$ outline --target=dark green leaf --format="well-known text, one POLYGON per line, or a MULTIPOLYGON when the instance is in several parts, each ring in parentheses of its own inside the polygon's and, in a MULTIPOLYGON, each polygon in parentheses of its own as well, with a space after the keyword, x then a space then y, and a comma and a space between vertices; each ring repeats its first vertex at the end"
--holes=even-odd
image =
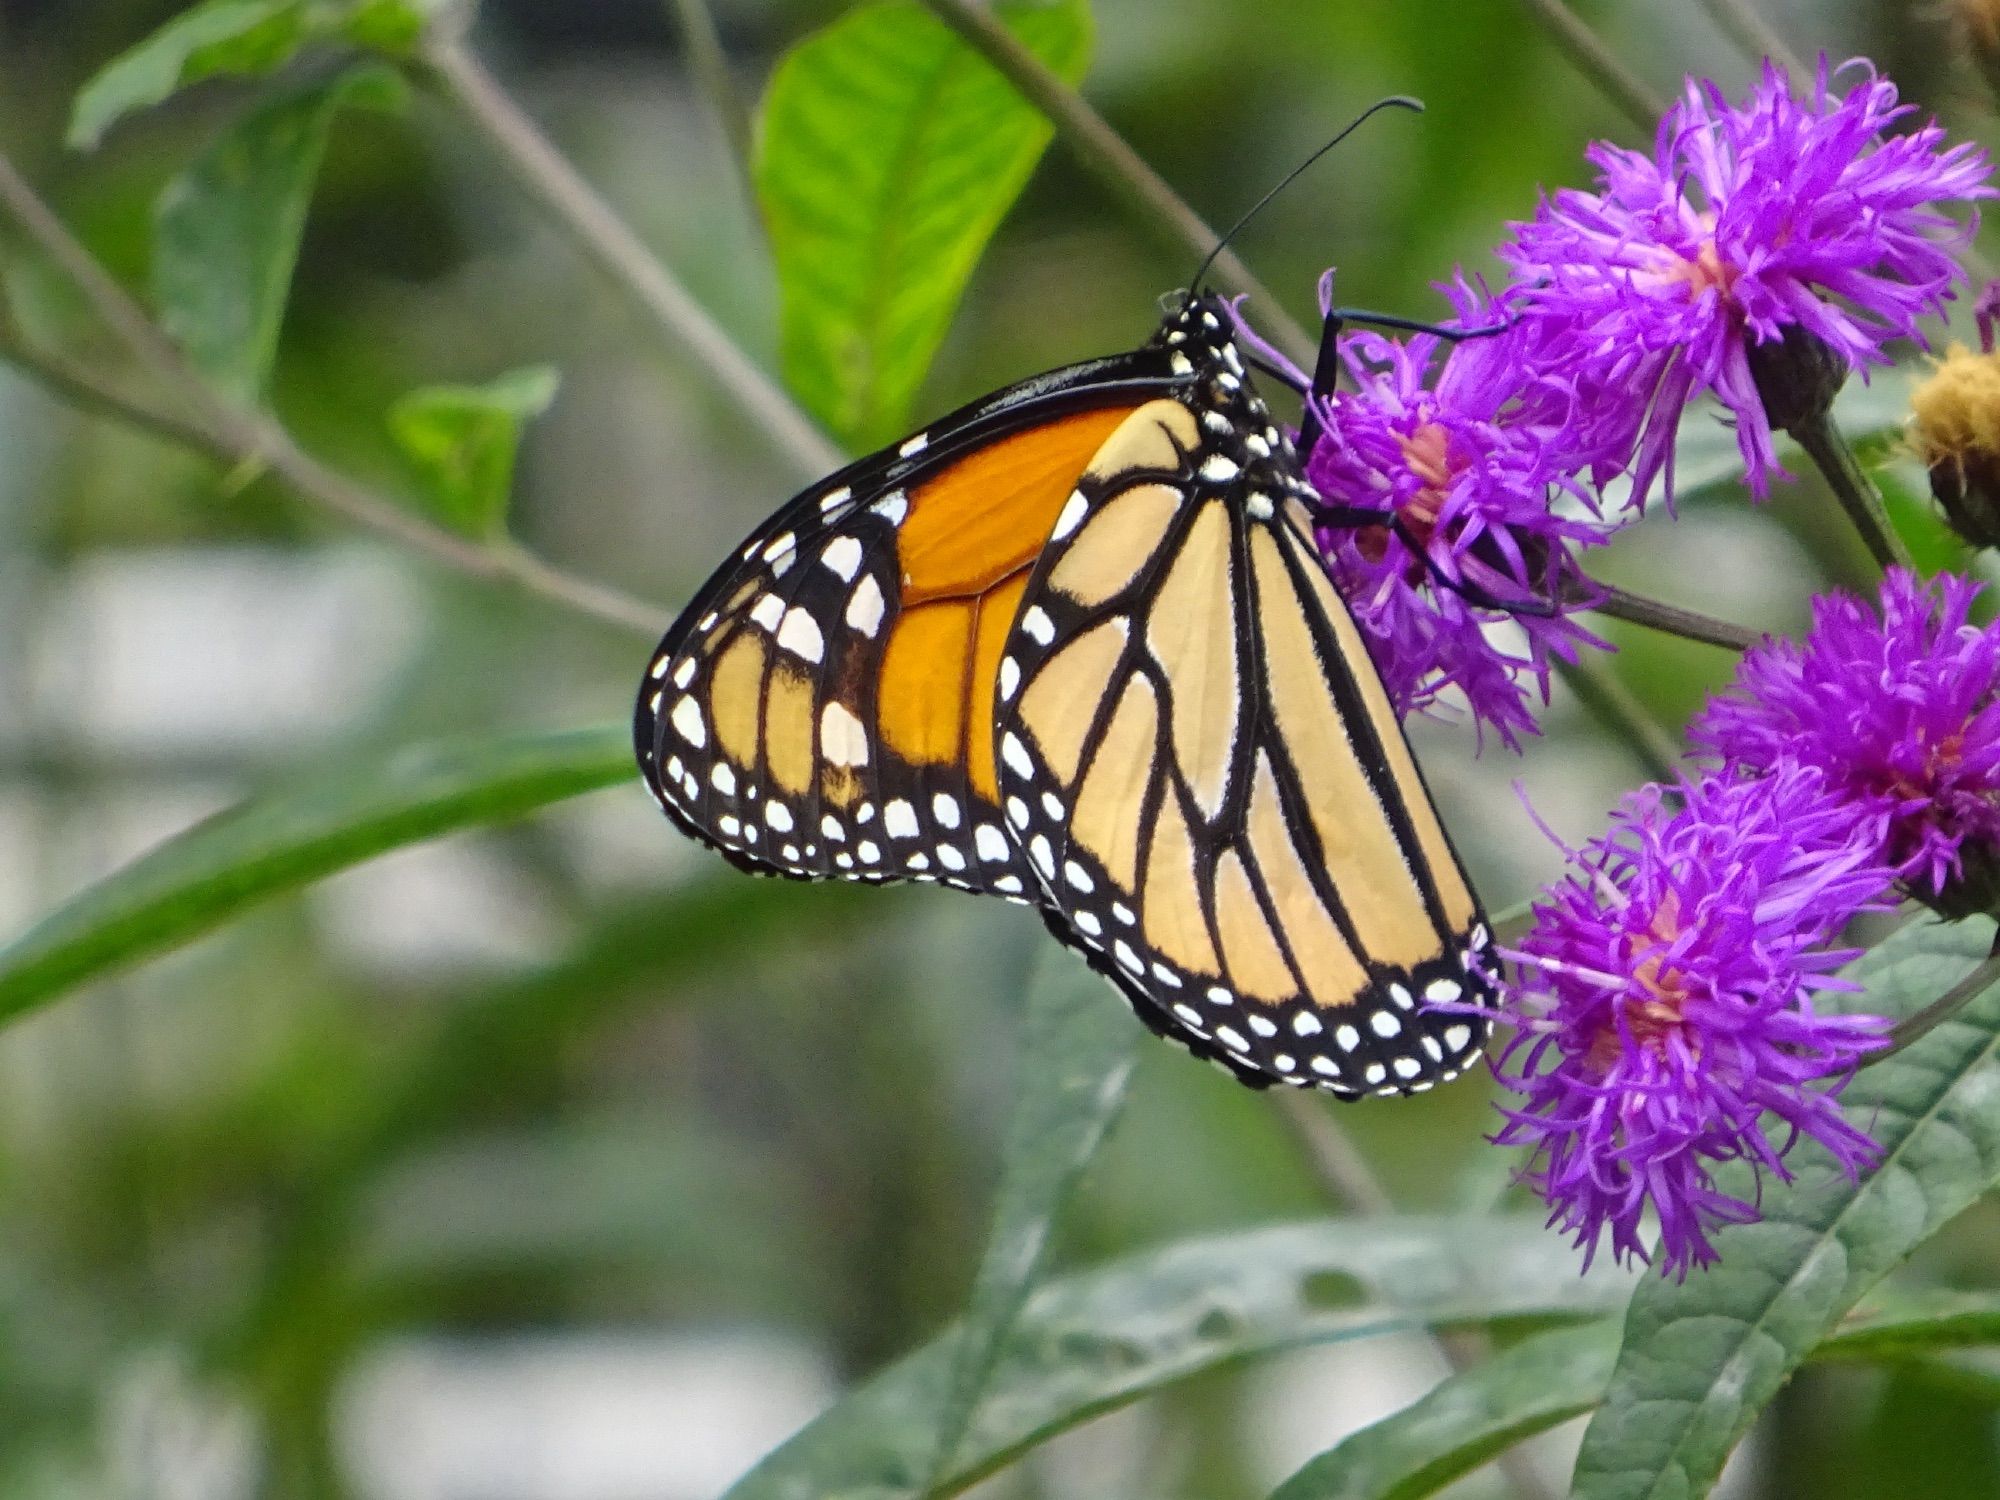
POLYGON ((415 45, 429 17, 445 0, 209 0, 179 15, 101 69, 80 89, 72 110, 67 142, 76 149, 94 148, 111 126, 128 113, 157 105, 181 89, 214 76, 263 76, 287 64, 309 43, 339 41, 393 55, 405 54, 415 45))
POLYGON ((617 783, 634 774, 629 731, 620 725, 576 731, 512 735, 409 749, 246 803, 209 819, 82 893, 0 953, 0 1018, 16 1015, 88 979, 186 942, 258 902, 389 850, 464 827, 514 818, 558 800, 617 783))
POLYGON ((1055 1218, 1103 1140, 1124 1099, 1139 1030, 1100 978, 1070 950, 1047 945, 1031 984, 1012 1115, 1007 1132, 994 1221, 972 1294, 961 1320, 959 1339, 938 1422, 936 1474, 948 1472, 1040 1266, 1055 1218))
POLYGON ((167 184, 157 204, 152 272, 155 300, 162 325, 217 388, 239 403, 260 398, 275 353, 310 199, 333 115, 346 104, 395 109, 405 93, 399 78, 384 67, 362 67, 327 84, 265 104, 239 119, 167 184))
POLYGON ((532 367, 508 373, 483 386, 436 386, 410 392, 395 403, 388 416, 392 435, 423 476, 425 496, 440 518, 469 535, 491 537, 503 531, 522 429, 527 420, 544 412, 554 399, 560 377, 551 367, 532 367))
MULTIPOLYGON (((1655 1278, 1642 1283, 1628 1312, 1624 1344, 1605 1402, 1587 1432, 1576 1470, 1576 1494, 1597 1500, 1706 1494, 1735 1443, 1785 1380, 1875 1282, 2000 1179, 2000 990, 1995 988, 1902 1053, 1861 1071, 1843 1096, 1847 1116, 1882 1144, 1884 1161, 1854 1183, 1823 1152, 1806 1142, 1794 1153, 1797 1181, 1764 1192, 1761 1222, 1731 1227, 1715 1238, 1720 1264, 1679 1284, 1655 1278)), ((1901 1017, 1935 999, 1987 955, 1995 929, 1983 919, 1950 926, 1925 922, 1898 934, 1854 967, 1866 993, 1843 998, 1845 1009, 1901 1017)))
MULTIPOLYGON (((782 367, 799 398, 840 440, 863 449, 881 445, 906 427, 910 406, 981 251, 1020 191, 1052 134, 1047 122, 1001 76, 913 0, 894 0, 857 9, 795 47, 777 66, 764 105, 756 184, 769 230, 781 289, 782 367)), ((1069 82, 1081 78, 1090 45, 1090 17, 1084 0, 1000 0, 993 12, 1038 56, 1069 82)))
POLYGON ((1412 1405, 1354 1434, 1304 1466, 1275 1491, 1270 1500, 1410 1500, 1430 1495, 1522 1440, 1591 1410, 1601 1397, 1619 1348, 1617 1323, 1606 1321, 1538 1334, 1445 1381, 1412 1405))
MULTIPOLYGON (((936 1493, 956 1493, 1037 1443, 1179 1380, 1277 1351, 1421 1325, 1470 1324, 1508 1318, 1571 1317, 1615 1309, 1631 1281, 1603 1271, 1579 1277, 1573 1253, 1532 1218, 1353 1220, 1258 1230, 1194 1241, 1045 1284, 1031 1297, 993 1370, 984 1400, 936 1493)), ((825 1500, 829 1495, 887 1500, 921 1494, 934 1456, 938 1392, 951 1377, 954 1331, 887 1369, 809 1425, 731 1490, 726 1500, 825 1500)))

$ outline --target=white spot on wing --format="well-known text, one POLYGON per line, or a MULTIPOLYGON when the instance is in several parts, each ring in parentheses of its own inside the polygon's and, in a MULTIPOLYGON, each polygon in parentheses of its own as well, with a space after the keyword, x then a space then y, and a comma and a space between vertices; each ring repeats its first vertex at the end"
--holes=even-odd
POLYGON ((820 499, 819 508, 823 516, 837 510, 852 497, 851 487, 842 486, 828 492, 820 499))
POLYGON ((1061 541, 1074 531, 1088 512, 1088 501, 1081 491, 1073 491, 1058 516, 1050 535, 1051 540, 1061 541))
POLYGON ((705 725, 699 704, 691 697, 683 696, 675 705, 670 718, 671 724, 681 737, 697 748, 704 746, 706 741, 705 725))
POLYGON ((879 584, 872 573, 863 577, 851 594, 844 616, 845 623, 871 639, 879 627, 884 611, 884 598, 879 584))
POLYGON ((899 446, 898 452, 901 457, 908 458, 913 457, 924 450, 928 444, 928 433, 920 433, 911 437, 899 446))
POLYGON ((863 550, 858 539, 849 534, 837 538, 826 547, 821 557, 821 563, 846 582, 852 582, 863 560, 863 550))
POLYGON ((827 703, 822 711, 820 725, 821 750, 826 759, 834 765, 857 767, 867 765, 869 758, 869 748, 866 730, 857 717, 838 701, 834 700, 827 703))
POLYGON ((892 837, 905 838, 914 837, 920 830, 913 806, 907 800, 897 799, 887 803, 884 809, 884 828, 892 837))
POLYGON ((989 824, 981 824, 975 832, 975 849, 982 859, 991 862, 1004 862, 1009 858, 1010 846, 1001 830, 989 824))
POLYGON ((1235 479, 1241 471, 1238 465, 1227 457, 1220 454, 1212 454, 1203 461, 1197 472, 1202 479, 1215 483, 1224 483, 1235 479))
POLYGON ((804 607, 794 607, 787 611, 777 637, 778 646, 816 665, 824 659, 824 640, 818 623, 804 607))
POLYGON ((902 491, 895 491, 874 503, 870 508, 872 512, 883 517, 892 525, 900 525, 908 512, 908 500, 902 491))
POLYGON ((1022 616, 1021 624, 1024 631, 1033 639, 1045 646, 1052 641, 1054 634, 1053 622, 1044 610, 1039 606, 1031 606, 1022 616))
POLYGON ((750 611, 750 618, 768 632, 777 629, 786 612, 784 602, 773 594, 766 593, 760 596, 750 611))
POLYGON ((1003 733, 1000 746, 1002 758, 1008 767, 1018 776, 1029 777, 1033 775, 1035 765, 1018 737, 1010 731, 1003 733))

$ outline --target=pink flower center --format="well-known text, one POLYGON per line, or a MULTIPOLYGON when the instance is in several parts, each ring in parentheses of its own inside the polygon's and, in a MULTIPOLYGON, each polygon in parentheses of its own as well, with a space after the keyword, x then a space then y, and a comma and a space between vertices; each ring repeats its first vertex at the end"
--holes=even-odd
POLYGON ((1705 292, 1713 290, 1724 303, 1732 301, 1734 286, 1740 275, 1739 270, 1723 259, 1714 239, 1715 214, 1704 211, 1698 218, 1708 233, 1692 257, 1670 252, 1660 272, 1662 282, 1686 284, 1689 302, 1698 301, 1705 292))
POLYGON ((1670 891, 1662 899, 1647 933, 1627 938, 1627 954, 1632 963, 1631 976, 1635 993, 1622 1007, 1623 1032, 1615 1021, 1604 1025, 1594 1037, 1586 1061, 1601 1075, 1609 1072, 1622 1053, 1626 1036, 1648 1051, 1663 1052, 1668 1037, 1681 1030, 1688 998, 1685 971, 1666 962, 1661 956, 1679 934, 1679 898, 1670 891))
MULTIPOLYGON (((1448 452, 1449 434, 1443 425, 1429 421, 1397 437, 1403 459, 1410 473, 1419 480, 1419 488, 1400 504, 1397 513, 1408 539, 1421 548, 1429 545, 1454 476, 1448 452)), ((1356 546, 1371 563, 1379 563, 1387 551, 1389 532, 1386 527, 1371 527, 1356 536, 1356 546)), ((1416 583, 1423 575, 1422 565, 1412 560, 1409 580, 1416 583)))

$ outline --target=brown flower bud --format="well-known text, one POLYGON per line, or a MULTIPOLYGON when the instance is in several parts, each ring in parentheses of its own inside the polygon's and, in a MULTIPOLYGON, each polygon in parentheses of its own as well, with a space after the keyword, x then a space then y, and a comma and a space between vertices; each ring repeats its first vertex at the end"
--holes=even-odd
POLYGON ((1910 440, 1929 472, 1931 487, 1954 530, 1976 547, 2000 546, 2000 355, 1976 353, 1954 344, 1927 379, 1912 393, 1910 440))
POLYGON ((2000 0, 1948 0, 1947 10, 1959 47, 1975 64, 1991 90, 2000 95, 2000 0))

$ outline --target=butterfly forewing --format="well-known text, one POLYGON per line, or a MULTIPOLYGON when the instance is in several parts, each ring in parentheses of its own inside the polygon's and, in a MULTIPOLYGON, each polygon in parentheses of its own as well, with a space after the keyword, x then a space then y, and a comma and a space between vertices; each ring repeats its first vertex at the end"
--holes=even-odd
POLYGON ((1021 899, 1031 885, 1016 843, 1003 832, 991 733, 999 657, 1033 565, 1079 470, 1127 411, 1115 399, 1056 412, 1031 425, 1009 424, 1007 409, 952 420, 935 446, 922 434, 805 492, 756 533, 708 583, 656 651, 638 707, 634 738, 649 784, 674 820, 748 869, 805 877, 935 880, 1021 899))

